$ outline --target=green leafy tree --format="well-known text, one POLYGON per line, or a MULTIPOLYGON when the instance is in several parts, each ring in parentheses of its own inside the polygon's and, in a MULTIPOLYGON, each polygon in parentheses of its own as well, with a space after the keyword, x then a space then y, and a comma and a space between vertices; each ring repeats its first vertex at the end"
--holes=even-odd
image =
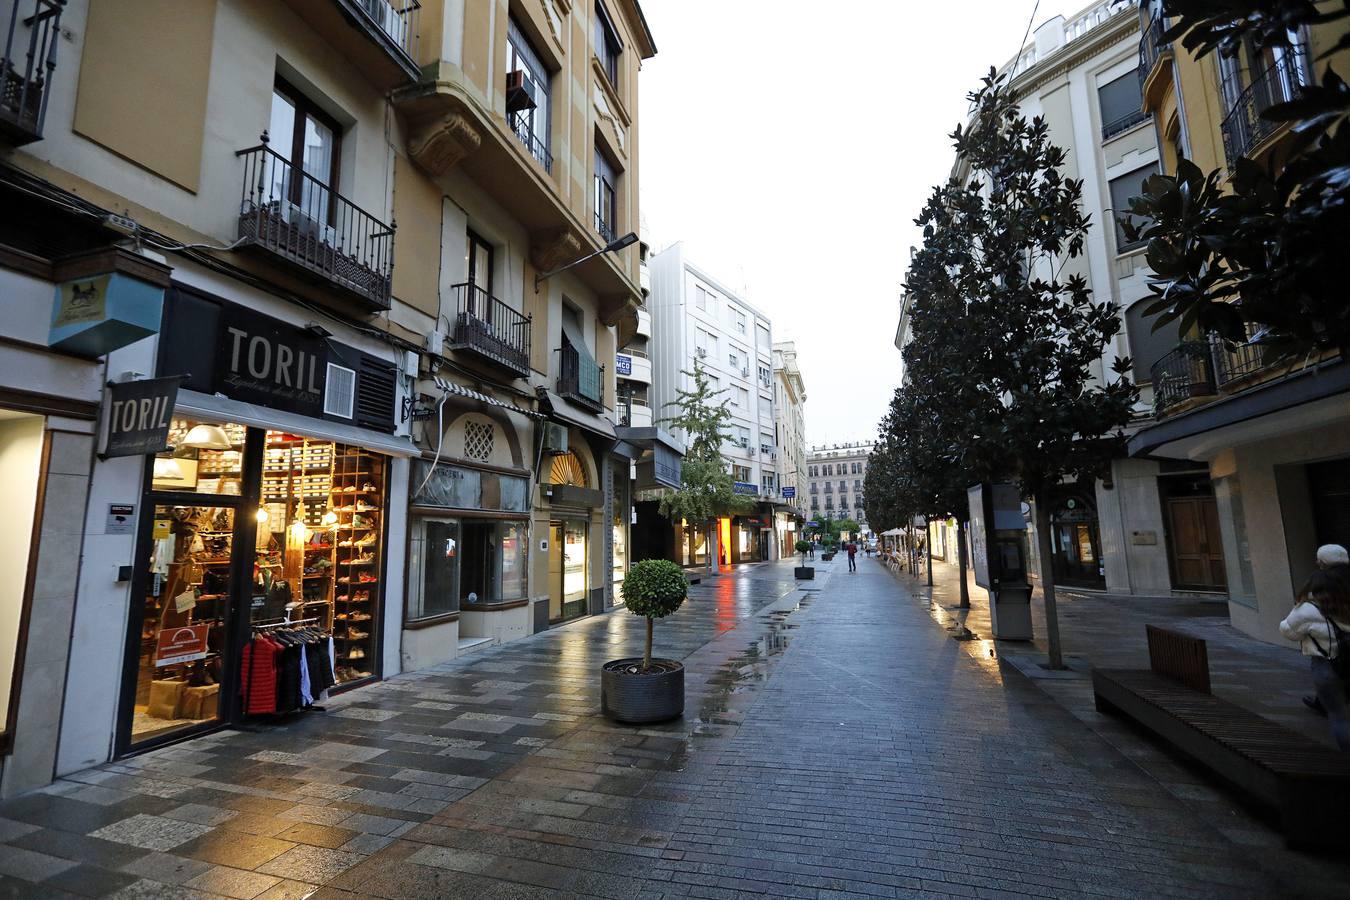
POLYGON ((797 540, 793 548, 801 555, 801 563, 803 567, 805 566, 807 553, 811 551, 812 545, 807 540, 797 540))
MULTIPOLYGON (((1305 87, 1297 98, 1270 106, 1261 116, 1274 124, 1292 124, 1278 171, 1242 158, 1231 161, 1232 177, 1226 180, 1219 169, 1206 174, 1187 159, 1179 162, 1176 174, 1148 178, 1121 221, 1128 237, 1147 240, 1146 258, 1157 277, 1151 288, 1157 298, 1145 311, 1155 317, 1155 329, 1176 321, 1181 332, 1213 333, 1229 344, 1256 343, 1266 364, 1350 351, 1350 305, 1344 301, 1343 266, 1350 243, 1350 88, 1328 64, 1318 84, 1305 87)), ((1164 0, 1163 10, 1173 22, 1162 40, 1179 41, 1199 58, 1216 51, 1229 57, 1267 47, 1284 48, 1287 59, 1295 58, 1292 36, 1309 27, 1350 19, 1350 3, 1315 3, 1310 0, 1164 0)), ((1350 32, 1346 32, 1325 56, 1350 49, 1350 32)))
POLYGON ((707 537, 709 570, 718 572, 719 558, 717 518, 751 511, 755 505, 752 499, 735 493, 733 480, 721 452, 722 445, 731 439, 729 399, 716 400, 726 389, 715 389, 705 367, 697 359, 693 370, 682 373, 692 380, 692 389, 678 388, 677 401, 667 404, 678 412, 662 421, 685 433, 688 450, 682 462, 680 489, 666 493, 660 501, 659 514, 672 520, 681 519, 703 523, 707 537))
POLYGON ((1137 391, 1127 378, 1130 360, 1116 358, 1108 373, 1101 370, 1102 353, 1121 326, 1113 303, 1095 301, 1082 274, 1063 275, 1068 263, 1082 254, 1090 224, 1080 205, 1082 182, 1064 176, 1065 151, 1051 143, 1045 120, 1024 118, 1004 81, 992 70, 970 98, 973 115, 968 128, 958 127, 952 136, 965 175, 937 189, 920 218, 930 256, 913 278, 915 320, 931 319, 911 342, 927 345, 908 353, 910 386, 902 391, 894 422, 905 429, 914 505, 928 513, 964 508, 956 486, 991 477, 1014 479, 1035 502, 1041 585, 1044 594, 1051 667, 1062 667, 1048 520, 1049 494, 1065 479, 1098 476, 1119 450, 1137 391), (956 338, 943 341, 941 328, 955 328, 956 338), (942 428, 926 425, 941 418, 942 428), (934 472, 923 475, 933 459, 934 472))
POLYGON ((628 612, 644 617, 646 621, 645 647, 642 672, 651 668, 654 620, 672 614, 682 606, 688 594, 688 581, 679 565, 671 561, 662 559, 649 559, 637 562, 630 568, 623 581, 623 594, 628 612))

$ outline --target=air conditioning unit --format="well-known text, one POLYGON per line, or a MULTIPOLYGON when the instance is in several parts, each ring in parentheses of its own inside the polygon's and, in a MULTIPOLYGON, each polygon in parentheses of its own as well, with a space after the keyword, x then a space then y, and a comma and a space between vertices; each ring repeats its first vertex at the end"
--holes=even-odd
POLYGON ((706 358, 707 354, 706 348, 699 347, 695 349, 696 356, 700 358, 706 358))
POLYGON ((506 73, 506 112, 512 113, 536 108, 536 103, 533 98, 531 89, 527 81, 523 70, 514 70, 506 73))
POLYGON ((741 371, 742 377, 748 377, 750 371, 748 367, 743 367, 741 371))
POLYGON ((545 423, 543 450, 550 455, 563 455, 569 451, 568 434, 566 426, 556 423, 545 423))
POLYGON ((282 220, 287 224, 296 228, 302 235, 315 237, 322 243, 332 247, 337 247, 337 234, 335 228, 315 218, 298 205, 290 201, 282 201, 280 207, 282 220))

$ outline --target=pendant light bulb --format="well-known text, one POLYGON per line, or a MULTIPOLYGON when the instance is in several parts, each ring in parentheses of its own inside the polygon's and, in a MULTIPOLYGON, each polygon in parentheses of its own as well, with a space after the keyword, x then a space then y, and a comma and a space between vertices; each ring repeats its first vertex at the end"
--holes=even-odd
POLYGON ((269 515, 266 509, 260 506, 256 511, 255 518, 258 523, 266 523, 269 519, 269 515))
POLYGON ((216 450, 230 450, 233 445, 225 431, 219 425, 205 424, 198 424, 189 429, 180 446, 197 449, 216 450))

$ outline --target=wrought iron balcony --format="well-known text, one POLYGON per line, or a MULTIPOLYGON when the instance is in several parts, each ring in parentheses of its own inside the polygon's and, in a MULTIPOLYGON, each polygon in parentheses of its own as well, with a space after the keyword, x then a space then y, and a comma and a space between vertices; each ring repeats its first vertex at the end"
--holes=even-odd
POLYGON ((1170 408, 1187 400, 1198 397, 1213 396, 1216 392, 1214 370, 1208 341, 1185 341, 1163 356, 1151 368, 1151 378, 1154 395, 1155 412, 1160 415, 1170 408))
POLYGON ((266 131, 259 146, 236 152, 245 162, 238 236, 245 243, 264 249, 293 266, 321 277, 378 310, 390 308, 394 230, 311 176, 294 168, 289 161, 268 147, 266 131))
POLYGON ((651 417, 649 400, 624 394, 619 396, 617 403, 617 424, 621 427, 629 427, 634 426, 634 410, 647 410, 645 417, 639 413, 640 417, 649 421, 651 417))
POLYGON ((1115 136, 1129 130, 1135 126, 1151 119, 1150 115, 1141 111, 1134 111, 1102 126, 1102 136, 1104 140, 1115 136))
POLYGON ((535 130, 531 111, 518 111, 510 115, 510 123, 513 131, 517 137, 546 171, 551 173, 553 159, 544 139, 535 130))
POLYGON ((529 358, 532 320, 473 284, 463 283, 452 286, 456 313, 447 342, 448 349, 473 353, 508 370, 519 377, 527 377, 530 370, 529 358))
POLYGON ((596 364, 587 351, 565 342, 561 349, 560 372, 558 383, 558 394, 598 414, 603 411, 603 367, 596 364))
POLYGON ((1306 68, 1303 47, 1296 47, 1287 52, 1282 59, 1255 77, 1233 103, 1221 126, 1226 156, 1231 169, 1239 158, 1249 156, 1256 147, 1279 129, 1282 123, 1265 119, 1262 114, 1275 104, 1294 99, 1307 84, 1306 68))
POLYGON ((1170 44, 1162 40, 1167 28, 1164 17, 1158 14, 1152 14, 1147 16, 1147 21, 1142 28, 1139 49, 1139 77, 1141 84, 1145 82, 1164 52, 1170 48, 1170 44))
POLYGON ((0 133, 14 145, 27 144, 41 139, 51 81, 55 68, 60 19, 66 0, 12 0, 0 63, 0 133), (24 17, 21 8, 33 8, 32 14, 24 17))
POLYGON ((1214 367, 1217 385, 1223 387, 1266 368, 1260 347, 1249 343, 1231 344, 1215 336, 1212 340, 1214 367))
POLYGON ((606 244, 612 243, 616 237, 613 225, 607 219, 602 212, 598 211, 595 214, 595 227, 597 232, 606 244))

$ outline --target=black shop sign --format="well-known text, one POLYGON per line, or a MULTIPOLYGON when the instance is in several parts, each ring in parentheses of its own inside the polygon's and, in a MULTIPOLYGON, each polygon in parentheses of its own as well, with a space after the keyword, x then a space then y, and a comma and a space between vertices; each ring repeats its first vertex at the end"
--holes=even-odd
POLYGON ((102 458, 155 454, 168 449, 168 434, 178 390, 182 379, 176 376, 109 384, 106 400, 105 418, 106 422, 104 449, 101 454, 102 458))
POLYGON ((186 373, 185 387, 203 393, 223 395, 231 399, 314 417, 323 417, 323 401, 330 350, 327 340, 300 328, 240 306, 175 285, 170 294, 166 324, 162 332, 159 371, 186 373))

